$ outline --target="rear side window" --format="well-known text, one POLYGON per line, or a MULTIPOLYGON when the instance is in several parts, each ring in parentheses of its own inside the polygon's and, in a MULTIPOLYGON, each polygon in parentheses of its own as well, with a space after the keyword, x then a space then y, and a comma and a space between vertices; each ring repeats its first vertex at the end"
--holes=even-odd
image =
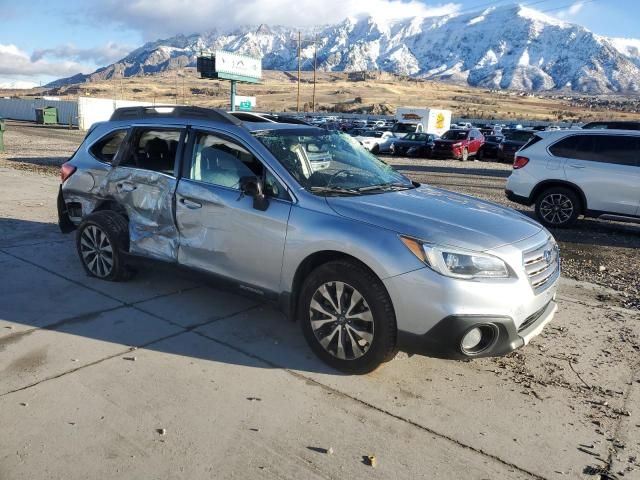
POLYGON ((126 166, 164 173, 173 176, 177 151, 181 136, 181 130, 177 129, 137 129, 134 133, 129 151, 126 156, 119 165, 126 166))
POLYGON ((549 150, 554 156, 577 159, 584 160, 593 160, 594 155, 593 142, 593 136, 587 135, 573 135, 561 140, 550 147, 549 150))
POLYGON ((99 160, 106 163, 112 163, 113 160, 127 134, 127 129, 122 129, 111 132, 98 141, 90 149, 90 153, 99 160))
POLYGON ((595 156, 595 160, 600 162, 624 165, 633 166, 638 166, 638 147, 640 146, 639 137, 623 135, 599 135, 594 137, 595 146, 594 150, 595 156))
POLYGON ((538 135, 534 135, 522 146, 521 150, 525 150, 525 149, 530 147, 542 140, 542 137, 538 135))

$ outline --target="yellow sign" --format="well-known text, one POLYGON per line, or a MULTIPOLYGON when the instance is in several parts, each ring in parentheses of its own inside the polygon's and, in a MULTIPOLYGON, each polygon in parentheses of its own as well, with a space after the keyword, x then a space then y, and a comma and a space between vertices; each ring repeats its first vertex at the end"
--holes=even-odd
POLYGON ((444 129, 445 117, 442 113, 441 112, 437 114, 436 119, 436 129, 444 129))

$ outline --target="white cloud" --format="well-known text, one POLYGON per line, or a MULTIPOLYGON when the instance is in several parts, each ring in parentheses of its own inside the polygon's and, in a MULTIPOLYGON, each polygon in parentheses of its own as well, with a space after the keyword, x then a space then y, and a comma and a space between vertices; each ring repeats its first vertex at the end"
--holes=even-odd
POLYGON ((0 75, 5 77, 18 79, 23 77, 46 76, 70 76, 81 72, 85 73, 91 71, 92 68, 77 62, 67 60, 56 62, 52 62, 41 59, 33 61, 28 54, 14 45, 6 45, 0 44, 0 75))
POLYGON ((31 61, 36 62, 45 58, 53 58, 71 60, 79 62, 92 62, 99 65, 109 64, 121 59, 131 51, 133 47, 118 44, 113 41, 103 45, 91 48, 79 48, 72 44, 62 45, 50 48, 34 50, 31 56, 31 61))
POLYGON ((574 3, 566 9, 560 11, 556 13, 556 17, 563 19, 571 20, 571 18, 577 14, 583 9, 584 5, 584 0, 582 0, 574 3))
POLYGON ((30 89, 38 86, 38 83, 32 81, 20 80, 6 79, 0 78, 0 89, 30 89))
POLYGON ((101 23, 107 20, 126 28, 141 32, 146 39, 153 39, 179 34, 201 33, 216 29, 227 30, 244 25, 256 25, 260 24, 294 26, 300 27, 333 23, 340 21, 347 17, 356 17, 366 15, 383 18, 402 18, 416 16, 436 16, 459 12, 460 6, 452 2, 431 7, 419 0, 243 0, 239 1, 219 0, 183 0, 179 2, 172 0, 106 0, 88 7, 88 13, 101 23))

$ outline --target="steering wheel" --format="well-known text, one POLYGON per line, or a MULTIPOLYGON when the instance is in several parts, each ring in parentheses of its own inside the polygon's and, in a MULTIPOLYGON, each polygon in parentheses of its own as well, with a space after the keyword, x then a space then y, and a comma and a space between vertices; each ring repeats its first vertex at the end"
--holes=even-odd
POLYGON ((327 188, 331 187, 333 180, 343 173, 347 173, 347 174, 351 173, 351 171, 347 169, 342 169, 340 170, 339 170, 330 177, 328 183, 327 181, 326 188, 327 188))

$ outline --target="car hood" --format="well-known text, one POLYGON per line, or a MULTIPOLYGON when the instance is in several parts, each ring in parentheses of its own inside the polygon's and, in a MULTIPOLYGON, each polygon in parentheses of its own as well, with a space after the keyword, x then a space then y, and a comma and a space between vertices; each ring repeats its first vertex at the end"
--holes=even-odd
POLYGON ((342 216, 388 229, 429 242, 479 251, 489 250, 527 238, 539 232, 542 228, 537 222, 511 209, 471 197, 423 185, 415 189, 368 195, 344 197, 327 197, 328 204, 336 213, 342 216))
POLYGON ((447 145, 458 143, 460 143, 465 141, 468 139, 453 140, 439 139, 434 141, 434 143, 438 144, 447 145))
POLYGON ((427 143, 423 141, 412 140, 398 139, 400 140, 395 140, 393 143, 396 145, 406 146, 421 145, 427 143))

